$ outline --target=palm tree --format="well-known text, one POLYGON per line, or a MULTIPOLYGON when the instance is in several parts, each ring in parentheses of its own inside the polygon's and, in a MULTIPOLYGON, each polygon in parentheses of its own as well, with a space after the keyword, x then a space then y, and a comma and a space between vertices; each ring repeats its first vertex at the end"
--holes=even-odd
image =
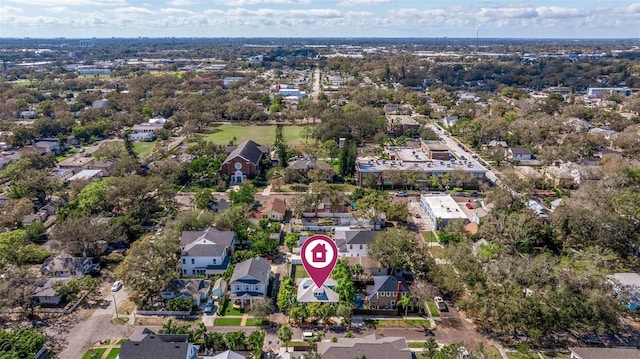
POLYGON ((292 329, 287 325, 283 325, 285 326, 280 327, 278 331, 278 339, 285 343, 285 349, 287 353, 288 351, 288 343, 291 339, 293 334, 292 329))
POLYGON ((405 321, 407 324, 408 320, 408 308, 411 303, 411 297, 409 296, 404 295, 398 302, 398 305, 401 305, 405 310, 405 321))

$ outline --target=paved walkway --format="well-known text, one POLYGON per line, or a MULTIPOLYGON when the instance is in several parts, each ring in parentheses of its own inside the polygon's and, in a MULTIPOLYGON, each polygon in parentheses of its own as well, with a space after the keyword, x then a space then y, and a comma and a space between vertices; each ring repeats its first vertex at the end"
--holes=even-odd
POLYGON ((248 314, 244 314, 242 317, 240 324, 240 326, 246 326, 247 321, 248 317, 248 314))
POLYGON ((272 185, 269 185, 263 190, 262 195, 265 196, 270 196, 271 191, 272 189, 272 185))

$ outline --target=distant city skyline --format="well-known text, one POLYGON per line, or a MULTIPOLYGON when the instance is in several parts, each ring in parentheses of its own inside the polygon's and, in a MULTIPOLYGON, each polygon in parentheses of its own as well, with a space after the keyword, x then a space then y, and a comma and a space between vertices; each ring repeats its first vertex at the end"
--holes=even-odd
POLYGON ((640 2, 617 0, 598 1, 586 0, 544 1, 522 0, 461 0, 453 1, 431 0, 10 0, 2 0, 0 7, 0 37, 68 38, 149 37, 438 37, 475 37, 478 30, 480 38, 640 38, 640 2))

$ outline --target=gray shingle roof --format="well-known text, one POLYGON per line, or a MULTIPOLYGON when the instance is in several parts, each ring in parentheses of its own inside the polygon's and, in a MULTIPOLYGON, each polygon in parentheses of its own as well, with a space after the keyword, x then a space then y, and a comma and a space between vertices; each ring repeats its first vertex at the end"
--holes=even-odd
POLYGON ((225 251, 226 246, 218 244, 193 244, 193 243, 186 246, 182 252, 182 256, 197 257, 220 257, 225 251))
POLYGON ((155 334, 153 332, 146 334, 140 341, 126 341, 122 343, 119 355, 119 359, 183 359, 187 358, 189 348, 188 335, 172 334, 155 334))
POLYGON ((337 284, 335 280, 331 278, 327 279, 321 289, 316 286, 311 278, 300 278, 296 281, 298 286, 297 293, 297 301, 301 303, 338 303, 339 299, 339 295, 332 288, 336 286, 337 284))
POLYGON ((246 140, 240 144, 237 148, 230 152, 227 158, 224 162, 225 163, 229 162, 236 157, 240 157, 254 164, 258 164, 262 158, 264 154, 262 150, 260 145, 255 142, 251 140, 246 140))
POLYGON ((369 244, 374 239, 377 234, 377 231, 349 231, 345 232, 346 242, 348 244, 369 244))
MULTIPOLYGON (((396 278, 392 276, 373 276, 374 284, 366 288, 367 293, 370 300, 374 297, 376 293, 381 292, 397 292, 398 284, 400 281, 396 278)), ((409 290, 403 282, 401 285, 401 292, 405 293, 409 290)))
POLYGON ((228 351, 223 352, 212 357, 212 359, 245 359, 246 357, 240 354, 230 350, 226 350, 228 351))
POLYGON ((412 358, 411 350, 407 346, 406 339, 402 337, 380 337, 374 334, 363 338, 341 338, 336 342, 319 342, 317 345, 317 351, 323 358, 342 359, 349 359, 365 357, 370 358, 383 358, 406 359, 412 358))
POLYGON ((252 258, 236 264, 234 271, 230 280, 230 284, 242 278, 246 277, 250 277, 255 279, 260 283, 267 284, 270 274, 271 270, 271 261, 265 259, 261 257, 256 258, 252 258))
POLYGON ((288 168, 299 170, 310 170, 316 168, 331 170, 333 169, 333 166, 326 162, 319 160, 302 159, 300 160, 295 160, 288 164, 288 168))
POLYGON ((199 239, 206 239, 212 242, 226 246, 230 246, 232 242, 235 237, 235 232, 231 231, 223 231, 217 228, 211 226, 201 231, 186 231, 182 232, 180 244, 181 247, 185 247, 189 244, 199 239))

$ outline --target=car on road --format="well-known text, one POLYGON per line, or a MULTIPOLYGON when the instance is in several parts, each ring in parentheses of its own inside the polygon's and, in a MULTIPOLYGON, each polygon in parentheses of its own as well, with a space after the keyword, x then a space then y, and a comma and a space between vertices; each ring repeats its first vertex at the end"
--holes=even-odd
POLYGON ((473 205, 470 203, 466 203, 465 206, 469 209, 474 209, 473 205))
POLYGON ((209 314, 213 312, 214 302, 213 298, 209 298, 205 305, 204 309, 204 313, 209 314))
POLYGON ((436 296, 435 298, 434 296, 434 301, 437 307, 440 312, 448 312, 448 308, 446 304, 442 298, 438 296, 436 296))
POLYGON ((116 292, 120 290, 123 286, 123 284, 120 280, 116 281, 112 284, 111 289, 112 292, 116 292))
POLYGON ((401 192, 396 192, 395 196, 398 197, 406 197, 408 196, 407 193, 400 191, 401 192))

